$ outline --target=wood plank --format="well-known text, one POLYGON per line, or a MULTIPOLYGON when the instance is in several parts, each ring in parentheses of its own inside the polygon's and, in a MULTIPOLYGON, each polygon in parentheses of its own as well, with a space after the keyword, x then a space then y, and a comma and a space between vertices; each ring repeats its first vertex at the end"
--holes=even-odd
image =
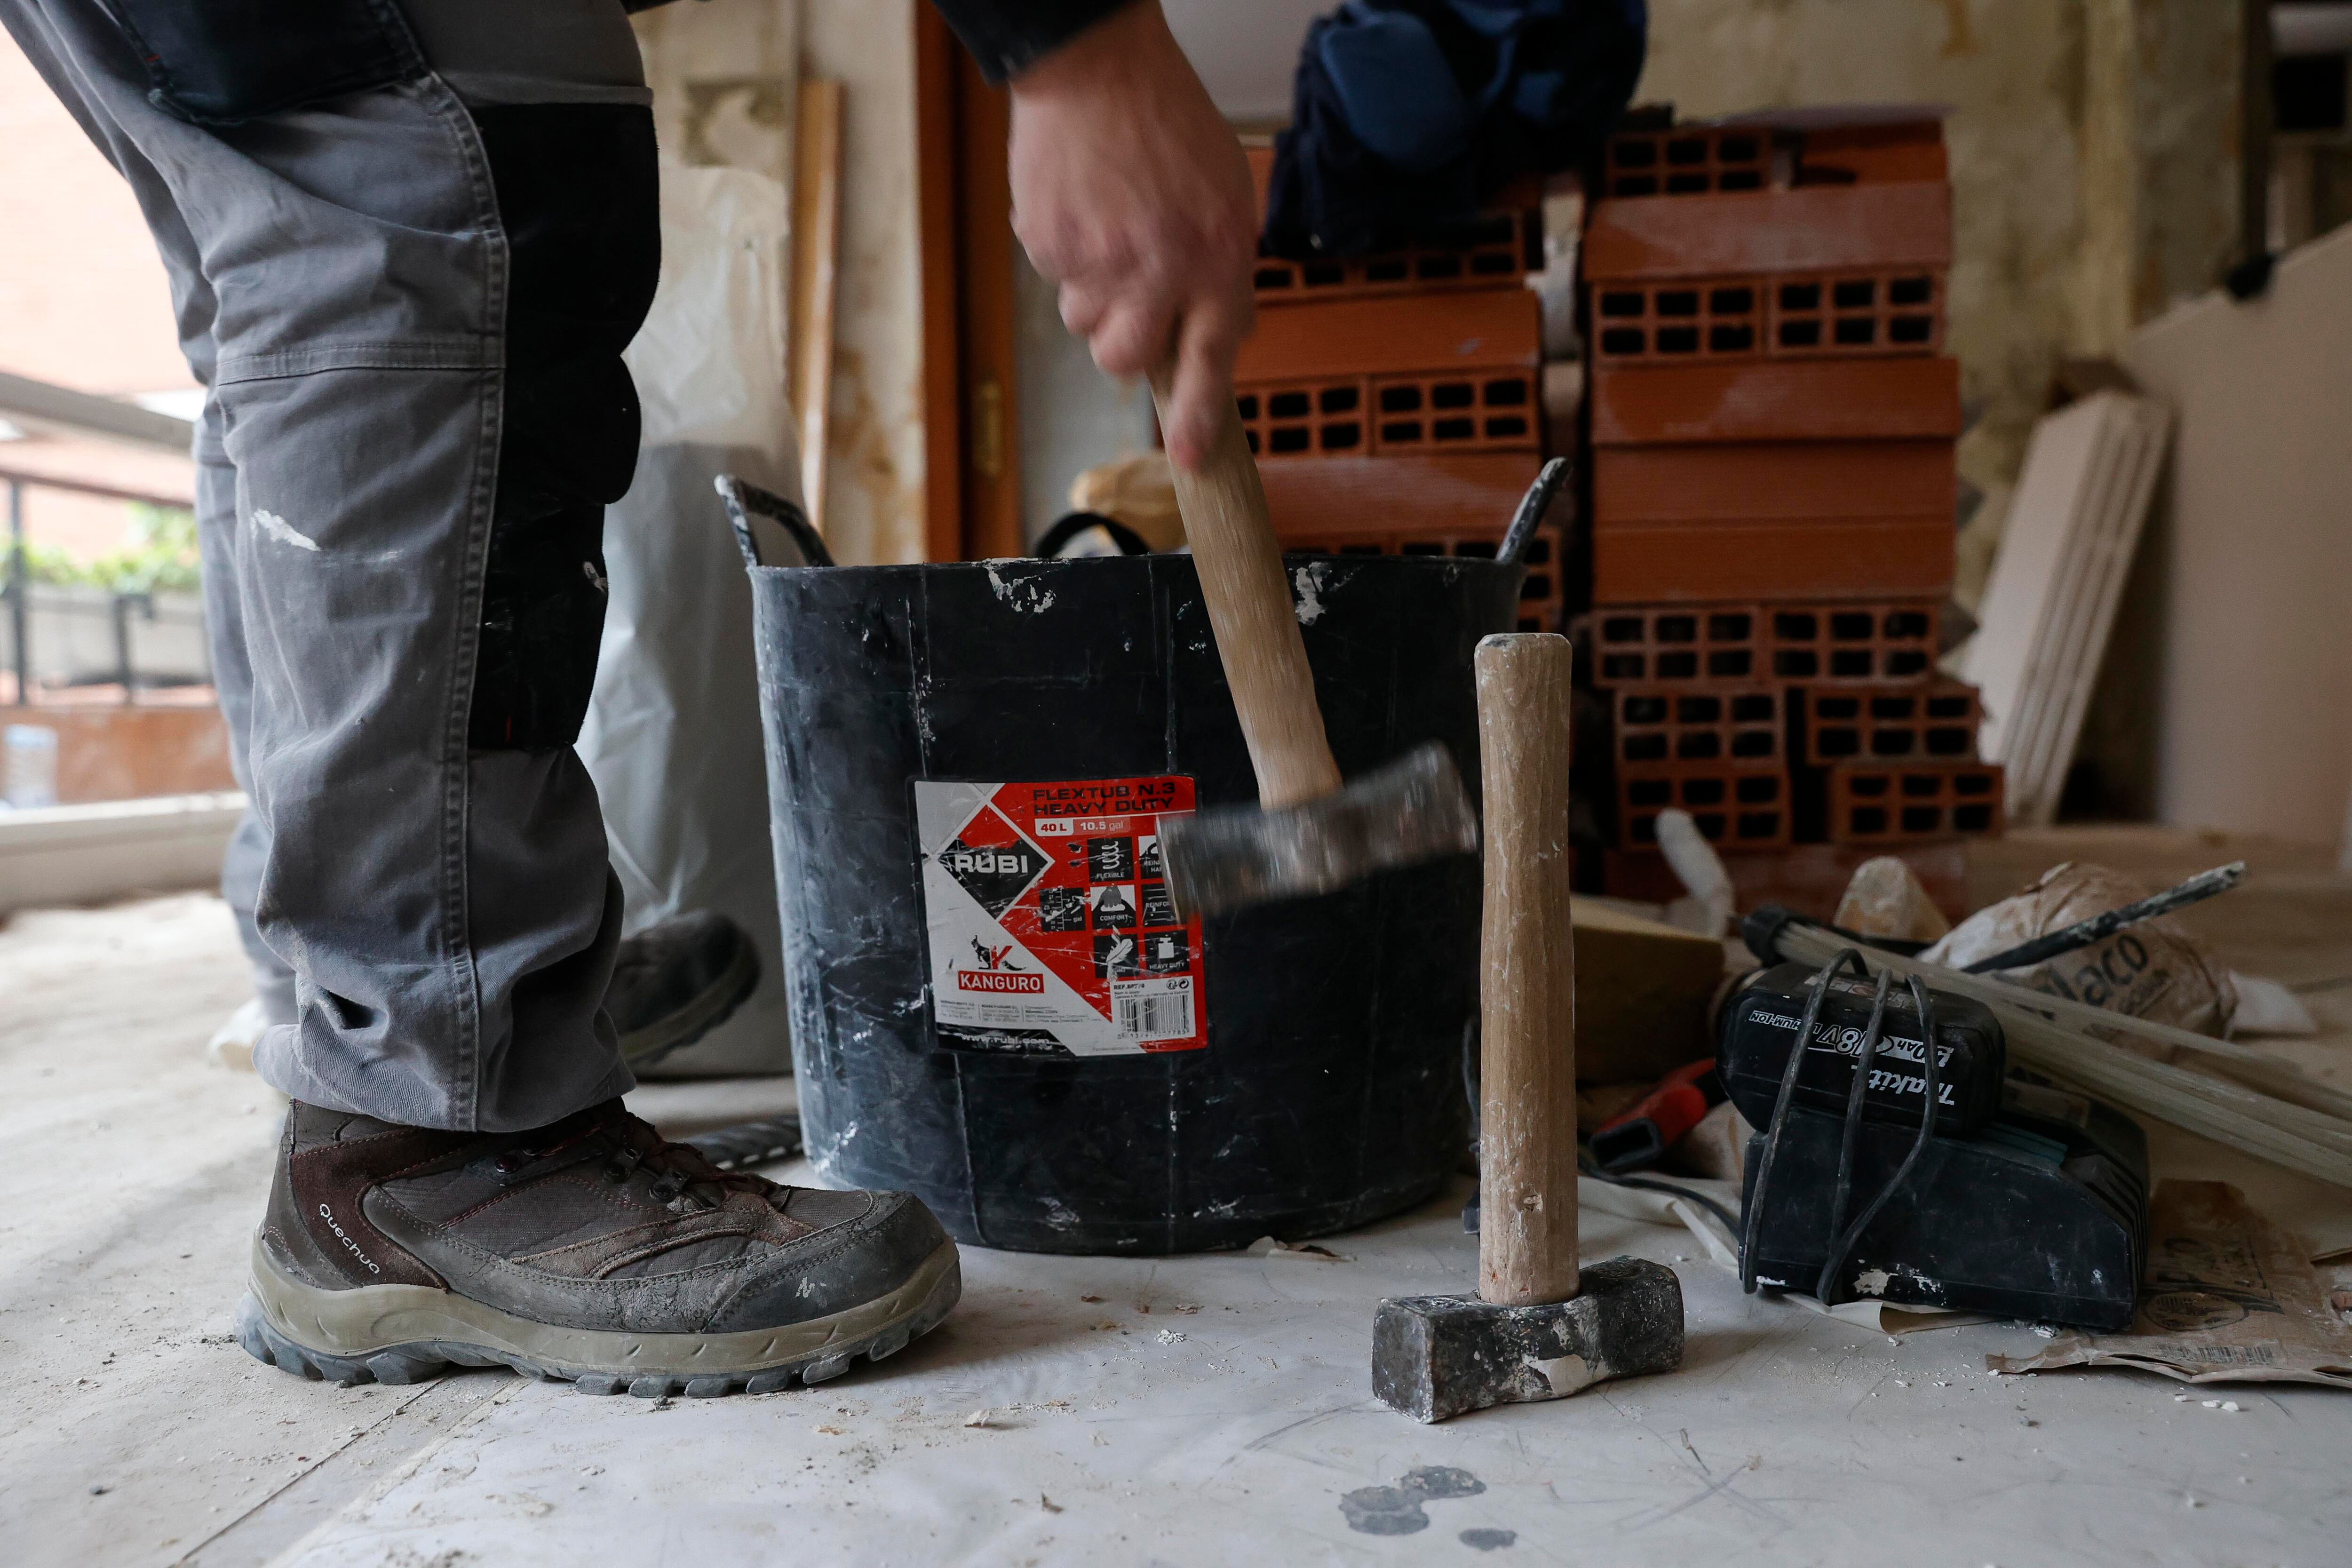
POLYGON ((840 82, 810 78, 801 83, 798 100, 793 195, 789 390, 799 447, 804 510, 821 534, 825 525, 839 245, 843 92, 840 82))

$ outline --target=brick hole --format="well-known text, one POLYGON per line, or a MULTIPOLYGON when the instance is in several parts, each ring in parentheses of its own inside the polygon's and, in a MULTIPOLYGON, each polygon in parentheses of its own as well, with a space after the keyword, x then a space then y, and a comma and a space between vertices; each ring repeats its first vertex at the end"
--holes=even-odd
POLYGON ((1696 621, 1695 616, 1685 615, 1666 615, 1658 616, 1654 626, 1654 637, 1657 641, 1666 643, 1688 643, 1696 640, 1696 621))
POLYGON ((1255 421, 1259 416, 1259 399, 1254 395, 1242 395, 1236 398, 1238 415, 1244 421, 1255 421))
POLYGON ((1696 695, 1680 698, 1678 704, 1678 721, 1685 724, 1712 724, 1719 721, 1721 717, 1721 703, 1719 699, 1711 696, 1696 695))
POLYGON ((1470 269, 1474 275, 1482 276, 1513 275, 1521 270, 1517 258, 1507 253, 1490 253, 1475 254, 1470 259, 1470 269))
POLYGON ((1708 616, 1707 635, 1710 641, 1746 641, 1752 634, 1752 617, 1745 614, 1736 613, 1718 613, 1708 616))
POLYGON ((1888 282, 1888 302, 1895 306, 1915 306, 1927 304, 1932 298, 1933 285, 1930 277, 1895 278, 1888 282))
POLYGON ((1699 344, 1699 335, 1696 327, 1661 327, 1655 336, 1656 351, 1661 353, 1686 353, 1697 352, 1699 344))
POLYGON ((1463 273, 1463 264, 1460 256, 1446 254, 1423 256, 1418 260, 1415 270, 1422 280, 1436 280, 1457 278, 1463 273))
POLYGON ((1860 699, 1850 697, 1817 696, 1813 701, 1814 712, 1817 719, 1835 721, 1853 721, 1860 717, 1860 699))
POLYGON ((1318 405, 1321 412, 1327 415, 1351 412, 1358 408, 1360 401, 1359 388, 1352 386, 1336 386, 1324 389, 1318 395, 1318 405))
POLYGON ((1599 311, 1604 318, 1638 318, 1646 313, 1646 299, 1642 292, 1634 290, 1609 290, 1601 293, 1599 303, 1599 311))
POLYGON ((1756 162, 1759 156, 1759 144, 1756 139, 1747 136, 1727 136, 1719 140, 1717 146, 1718 162, 1728 163, 1756 162))
POLYGON ((1480 389, 1485 405, 1490 407, 1523 407, 1528 401, 1528 383, 1524 377, 1511 377, 1486 381, 1480 389))
POLYGON ((1901 791, 1905 795, 1914 797, 1932 797, 1941 793, 1942 780, 1940 775, 1913 773, 1901 776, 1901 791))
POLYGON ((1630 822, 1628 835, 1631 840, 1636 844, 1651 844, 1656 842, 1655 817, 1647 816, 1634 818, 1630 822))
POLYGON ((1497 440, 1521 438, 1529 432, 1526 418, 1517 416, 1505 416, 1488 418, 1485 432, 1487 438, 1497 440))
MULTIPOLYGON (((1302 269, 1303 283, 1308 287, 1328 287, 1336 286, 1345 281, 1346 276, 1344 266, 1333 263, 1308 263, 1302 269)), ((1367 264, 1367 277, 1382 281, 1381 265, 1377 263, 1367 264)))
POLYGON ((1290 454, 1308 450, 1310 444, 1309 431, 1302 427, 1288 426, 1275 429, 1270 434, 1270 449, 1273 454, 1290 454))
POLYGON ((1783 310, 1811 311, 1820 309, 1821 287, 1818 283, 1792 283, 1780 285, 1779 295, 1779 305, 1783 310))
POLYGON ((1784 611, 1772 617, 1772 636, 1792 642, 1810 642, 1821 635, 1819 621, 1801 611, 1784 611))
POLYGON ((1708 352, 1719 353, 1746 353, 1754 347, 1754 331, 1748 325, 1717 324, 1710 328, 1708 337, 1708 352))
POLYGON ((1708 675, 1718 678, 1740 678, 1749 674, 1752 667, 1752 655, 1748 649, 1720 649, 1710 652, 1707 658, 1708 675))
POLYGON ((1304 392, 1285 392, 1273 395, 1268 398, 1268 412, 1273 418, 1302 418, 1310 413, 1311 405, 1309 395, 1304 392))
POLYGON ((1441 542, 1410 542, 1401 545, 1400 553, 1410 556, 1444 556, 1447 552, 1446 546, 1441 542))
POLYGON ((1748 286, 1714 289, 1709 292, 1708 302, 1708 314, 1719 316, 1750 314, 1754 308, 1754 290, 1748 286))
POLYGON ((1638 328, 1605 328, 1601 334, 1601 345, 1604 354, 1620 355, 1638 355, 1644 352, 1647 335, 1638 328))
POLYGON ((1423 395, 1418 385, 1385 386, 1379 393, 1380 410, 1384 413, 1417 412, 1423 405, 1423 395))
POLYGON ((1950 757, 1964 756, 1969 748, 1969 731, 1964 728, 1933 728, 1925 732, 1925 751, 1931 755, 1950 757))
POLYGON ((1879 696, 1872 699, 1870 705, 1871 715, 1874 719, 1889 721, 1909 721, 1913 716, 1917 702, 1915 698, 1897 696, 1879 696))
POLYGON ((1612 680, 1638 680, 1643 678, 1646 661, 1643 656, 1637 654, 1604 655, 1602 662, 1602 678, 1612 680))
POLYGON ((1886 657, 1885 673, 1891 677, 1905 677, 1923 672, 1928 667, 1928 658, 1924 652, 1914 650, 1891 650, 1886 657))
POLYGON ((1832 287, 1832 304, 1839 310, 1866 309, 1874 305, 1876 297, 1876 283, 1874 279, 1837 280, 1832 287))
POLYGON ((1658 182, 1654 176, 1620 176, 1614 183, 1613 194, 1620 197, 1638 197, 1654 195, 1658 191, 1658 182))
POLYGON ((1606 616, 1601 623, 1602 641, 1613 643, 1643 640, 1646 626, 1640 616, 1606 616))
POLYGON ((1959 796, 1989 795, 1993 790, 1993 776, 1988 773, 1960 773, 1952 776, 1954 793, 1959 796))
POLYGON ((1802 679, 1811 678, 1818 674, 1818 657, 1810 650, 1780 650, 1775 653, 1773 663, 1775 675, 1786 679, 1802 679))
POLYGON ((1855 346, 1871 344, 1876 340, 1876 319, 1870 317, 1848 317, 1838 319, 1834 324, 1833 341, 1841 346, 1855 346))
POLYGON ((1671 804, 1672 796, 1671 782, 1664 779, 1644 779, 1629 781, 1626 789, 1626 798, 1629 804, 1637 806, 1662 806, 1671 804))
POLYGON ((1665 735, 1653 734, 1622 736, 1621 748, 1622 759, 1630 763, 1661 761, 1665 759, 1668 748, 1665 735))
POLYGON ((1623 700, 1622 717, 1625 723, 1649 725, 1665 722, 1669 706, 1664 697, 1654 695, 1629 695, 1623 700))
POLYGON ((1697 673, 1697 656, 1691 652, 1662 652, 1657 656, 1656 669, 1658 678, 1664 679, 1683 679, 1694 678, 1697 673))
POLYGON ((1771 731, 1743 731, 1734 735, 1730 749, 1732 757, 1747 759, 1768 758, 1775 753, 1775 735, 1771 731))
POLYGON ((1742 776, 1737 784, 1737 797, 1740 803, 1748 805, 1768 804, 1780 800, 1780 780, 1778 774, 1761 773, 1742 776))
POLYGON ((1476 396, 1475 388, 1469 383, 1439 383, 1431 389, 1430 399, 1432 406, 1438 409, 1459 409, 1474 406, 1476 396))
POLYGON ((1777 837, 1780 829, 1780 815, 1776 812, 1753 812, 1740 814, 1738 818, 1738 837, 1743 840, 1749 841, 1769 840, 1777 837))
POLYGON ((1655 310, 1658 316, 1681 318, 1695 317, 1699 313, 1699 295, 1696 289, 1662 289, 1655 295, 1655 310))
POLYGON ((1254 288, 1260 289, 1287 289, 1294 286, 1295 279, 1292 268, 1259 268, 1254 274, 1254 288))
POLYGON ((1869 613, 1838 612, 1829 617, 1829 635, 1833 641, 1867 641, 1873 637, 1874 618, 1869 613))
POLYGON ((1412 269, 1402 256, 1392 260, 1368 261, 1364 263, 1364 280, 1368 283, 1402 283, 1412 276, 1412 269))
POLYGON ((1612 148, 1613 161, 1622 168, 1647 168, 1655 166, 1658 161, 1658 144, 1654 140, 1646 138, 1619 138, 1612 148))
POLYGON ((1731 700, 1730 712, 1734 722, 1752 723, 1770 721, 1774 716, 1774 702, 1770 694, 1756 693, 1736 697, 1731 700))
POLYGON ((1969 700, 1963 696, 1931 697, 1927 702, 1927 717, 1932 720, 1966 720, 1969 710, 1969 700))
POLYGON ((1847 679, 1866 678, 1872 673, 1873 657, 1867 650, 1833 650, 1831 657, 1831 674, 1835 677, 1847 679))
POLYGON ((1890 639, 1924 640, 1930 632, 1930 618, 1927 613, 1916 610, 1896 610, 1888 612, 1884 622, 1884 635, 1890 639))
POLYGON ((1549 564, 1552 556, 1549 540, 1538 537, 1531 541, 1522 552, 1522 561, 1530 566, 1541 566, 1549 564))
POLYGON ((1890 342, 1903 343, 1925 343, 1932 340, 1933 318, 1924 316, 1897 316, 1891 319, 1888 324, 1888 338, 1890 342))
POLYGON ((1785 348, 1808 348, 1817 346, 1821 341, 1821 323, 1817 321, 1790 321, 1781 322, 1779 327, 1778 339, 1780 345, 1785 348))
POLYGON ((1261 450, 1260 438, 1258 433, 1255 430, 1248 430, 1244 432, 1249 449, 1254 455, 1259 454, 1261 450))
POLYGON ((1491 540, 1465 540, 1455 542, 1453 552, 1455 556, 1491 560, 1497 554, 1498 542, 1491 540))
POLYGON ((1709 806, 1720 805, 1724 800, 1727 793, 1724 781, 1720 778, 1695 777, 1682 780, 1682 797, 1685 806, 1709 806))
POLYGON ((1942 808, 1937 806, 1915 805, 1905 807, 1901 813, 1902 828, 1907 833, 1926 835, 1934 833, 1941 827, 1944 815, 1942 808))
POLYGON ((1720 175, 1717 187, 1724 192, 1743 192, 1759 190, 1762 185, 1762 174, 1756 170, 1727 170, 1720 175))
POLYGON ((1889 778, 1884 774, 1866 774, 1850 777, 1847 784, 1848 792, 1853 795, 1874 798, 1883 796, 1889 792, 1889 778))
POLYGON ((1456 441, 1475 439, 1476 435, 1476 421, 1467 418, 1447 418, 1434 422, 1432 432, 1432 439, 1438 441, 1456 441))
POLYGON ((1873 755, 1882 757, 1901 757, 1910 755, 1914 748, 1914 735, 1908 729, 1874 731, 1872 737, 1871 751, 1873 755))
POLYGON ((1666 162, 1672 165, 1703 165, 1707 160, 1707 141, 1702 137, 1685 137, 1669 140, 1665 145, 1666 162))
POLYGON ((1377 555, 1384 553, 1381 546, 1374 544, 1342 544, 1337 553, 1353 555, 1377 555))
POLYGON ((1859 731, 1847 727, 1817 728, 1813 740, 1813 749, 1816 754, 1824 758, 1849 757, 1857 753, 1860 746, 1859 731))
POLYGON ((1520 596, 1524 600, 1544 601, 1551 597, 1551 580, 1548 574, 1531 574, 1524 580, 1520 596))
POLYGON ((1951 813, 1954 830, 1965 833, 1976 833, 1989 831, 1992 825, 1991 808, 1989 805, 1976 804, 1956 805, 1951 813))
POLYGON ((1882 835, 1886 829, 1887 815, 1884 808, 1873 806, 1854 806, 1849 812, 1849 831, 1856 837, 1882 835))
POLYGON ((1423 429, 1419 421, 1410 422, 1386 422, 1380 426, 1380 438, 1383 443, 1395 444, 1417 443, 1422 439, 1423 429))
POLYGON ((1723 837, 1727 821, 1722 813, 1705 812, 1694 815, 1694 823, 1700 834, 1711 843, 1719 842, 1723 837))
POLYGON ((1320 431, 1320 445, 1326 451, 1349 450, 1360 447, 1361 439, 1361 426, 1355 421, 1346 421, 1327 426, 1320 431))
POLYGON ((1712 731, 1701 731, 1685 733, 1678 738, 1675 750, 1678 758, 1685 761, 1707 761, 1717 759, 1721 753, 1720 739, 1712 731))

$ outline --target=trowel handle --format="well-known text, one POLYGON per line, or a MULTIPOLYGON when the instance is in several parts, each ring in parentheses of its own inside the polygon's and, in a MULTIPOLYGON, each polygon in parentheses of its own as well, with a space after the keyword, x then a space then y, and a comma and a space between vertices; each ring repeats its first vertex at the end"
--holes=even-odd
MULTIPOLYGON (((1259 477, 1234 402, 1229 395, 1221 402, 1222 417, 1208 456, 1196 471, 1171 466, 1176 498, 1202 586, 1212 628, 1259 784, 1261 806, 1273 810, 1318 798, 1339 789, 1342 779, 1329 749, 1287 583, 1259 477)), ((1163 418, 1170 400, 1170 373, 1163 369, 1150 378, 1163 418)))
POLYGON ((1502 634, 1483 638, 1474 653, 1484 799, 1485 882, 1482 920, 1479 1295, 1492 1304, 1524 1306, 1568 1301, 1578 1293, 1577 1163, 1570 784, 1571 644, 1554 634, 1502 634))

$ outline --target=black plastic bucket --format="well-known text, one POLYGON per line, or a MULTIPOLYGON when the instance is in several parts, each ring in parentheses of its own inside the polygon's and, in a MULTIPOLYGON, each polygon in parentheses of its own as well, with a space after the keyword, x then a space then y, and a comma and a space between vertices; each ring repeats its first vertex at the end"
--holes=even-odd
MULTIPOLYGON (((1479 869, 1473 856, 1383 875, 1339 894, 1218 917, 1197 931, 1198 963, 1174 931, 1154 933, 1153 843, 1131 800, 1011 832, 983 806, 942 850, 940 810, 998 797, 943 784, 1060 785, 1082 802, 1107 781, 1190 780, 1198 805, 1255 802, 1255 786, 1189 558, 1160 556, 864 568, 751 568, 778 876, 803 1122, 810 1158, 830 1182, 916 1192, 962 1242, 1036 1252, 1175 1253, 1339 1231, 1424 1200, 1457 1168, 1468 1137, 1463 1049, 1475 1017, 1479 869), (941 1023, 941 977, 956 977, 947 1010, 967 1017, 992 989, 1049 984, 1009 937, 1002 969, 986 969, 998 944, 939 922, 973 917, 965 890, 993 909, 1042 859, 1055 876, 1107 878, 1121 889, 1034 888, 1003 919, 1103 921, 1095 974, 1130 991, 1197 985, 1194 1047, 1072 1056, 1045 1030, 941 1023), (1117 954, 1122 935, 1139 939, 1148 961, 1117 954)), ((1478 637, 1514 626, 1522 569, 1465 559, 1292 557, 1300 617, 1333 752, 1349 776, 1431 739, 1446 743, 1475 791, 1477 755, 1470 656, 1478 637)))

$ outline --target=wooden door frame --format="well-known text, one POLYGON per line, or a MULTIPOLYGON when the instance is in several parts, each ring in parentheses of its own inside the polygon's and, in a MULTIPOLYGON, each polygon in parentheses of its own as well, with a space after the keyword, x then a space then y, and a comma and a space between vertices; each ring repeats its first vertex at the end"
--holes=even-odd
POLYGON ((923 408, 926 425, 925 555, 930 561, 981 559, 1024 554, 1014 295, 1015 267, 1005 150, 1010 123, 1004 90, 990 86, 933 6, 919 4, 916 10, 917 156, 923 351, 923 408))

